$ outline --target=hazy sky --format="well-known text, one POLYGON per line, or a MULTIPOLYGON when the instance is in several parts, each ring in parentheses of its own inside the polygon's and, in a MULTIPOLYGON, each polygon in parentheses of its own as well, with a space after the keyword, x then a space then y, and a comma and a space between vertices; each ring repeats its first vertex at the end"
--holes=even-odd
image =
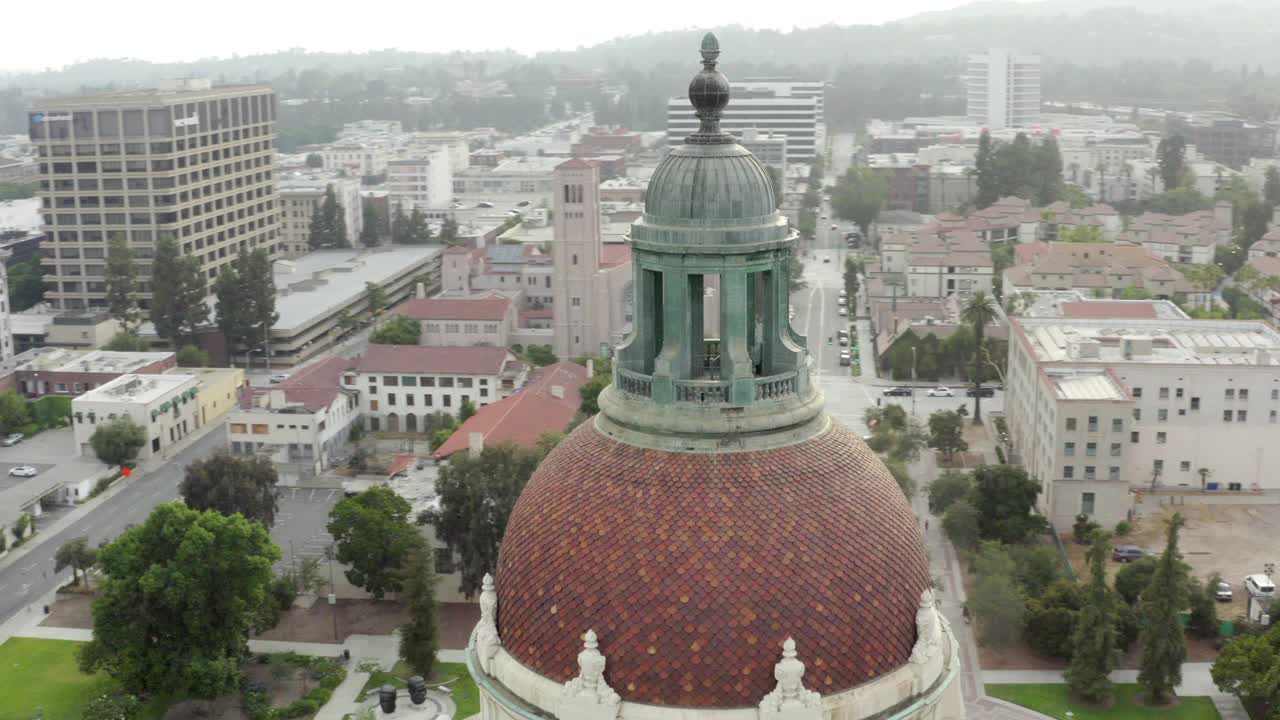
POLYGON ((965 0, 900 0, 880 3, 868 0, 780 3, 775 0, 701 0, 648 0, 643 2, 502 0, 471 2, 452 0, 379 0, 349 3, 285 0, 214 0, 210 2, 63 0, 48 6, 41 2, 7 2, 0 15, 7 32, 0 48, 0 69, 55 68, 85 59, 130 57, 155 61, 177 61, 274 51, 293 47, 329 51, 362 51, 385 48, 421 51, 512 49, 526 53, 594 44, 618 36, 666 30, 727 24, 785 30, 829 24, 877 24, 923 12, 962 5, 965 0))

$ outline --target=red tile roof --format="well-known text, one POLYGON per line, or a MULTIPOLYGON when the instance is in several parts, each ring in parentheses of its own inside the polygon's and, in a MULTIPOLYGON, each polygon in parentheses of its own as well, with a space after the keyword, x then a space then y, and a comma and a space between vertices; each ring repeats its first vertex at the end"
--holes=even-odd
POLYGON ((600 260, 600 267, 613 267, 631 261, 631 250, 630 246, 622 243, 604 243, 602 246, 600 260))
POLYGON ((685 453, 645 449, 615 441, 586 422, 559 445, 536 470, 510 516, 496 571, 499 632, 504 648, 530 670, 560 683, 577 676, 582 634, 593 628, 608 662, 606 679, 623 700, 667 706, 753 709, 776 684, 773 673, 788 635, 796 640, 807 687, 828 696, 866 683, 906 664, 916 639, 915 615, 922 591, 931 583, 917 521, 901 491, 876 455, 851 431, 838 424, 816 438, 784 448, 753 452, 685 453))
POLYGON ((1033 241, 1035 242, 1018 244, 1014 246, 1015 258, 1015 264, 1020 265, 1027 264, 1033 261, 1037 256, 1048 254, 1051 250, 1049 243, 1042 241, 1033 241))
POLYGON ((387 471, 388 477, 393 477, 407 470, 411 467, 415 465, 418 460, 423 459, 431 459, 430 456, 422 456, 410 454, 400 454, 395 456, 387 471))
POLYGON ((458 451, 469 449, 470 433, 483 432, 486 445, 509 443, 528 448, 534 447, 538 438, 544 433, 562 431, 575 416, 581 403, 580 388, 587 380, 585 367, 571 361, 563 361, 540 369, 526 387, 510 397, 480 408, 476 414, 463 423, 435 453, 435 458, 445 458, 458 451), (555 397, 552 387, 563 388, 562 397, 555 397))
POLYGON ((1154 303, 1141 301, 1093 301, 1089 302, 1066 302, 1061 305, 1062 315, 1066 318, 1115 319, 1156 319, 1158 314, 1154 303))
POLYGON ((498 296, 485 296, 472 298, 414 298, 400 305, 394 310, 398 314, 416 320, 500 321, 504 319, 511 304, 510 298, 498 296))
POLYGON ((356 366, 357 372, 368 373, 387 372, 423 374, 482 375, 498 375, 508 360, 509 354, 506 348, 485 346, 461 347, 383 345, 371 344, 356 366))
POLYGON ((459 246, 453 246, 448 248, 444 252, 445 255, 467 255, 471 254, 471 250, 465 247, 459 246))
POLYGON ((302 405, 308 412, 317 412, 330 406, 340 391, 341 378, 344 372, 356 366, 356 359, 336 357, 312 364, 295 371, 286 381, 271 387, 251 387, 247 385, 242 389, 238 403, 242 409, 252 409, 256 404, 256 399, 273 390, 283 391, 287 403, 302 405))

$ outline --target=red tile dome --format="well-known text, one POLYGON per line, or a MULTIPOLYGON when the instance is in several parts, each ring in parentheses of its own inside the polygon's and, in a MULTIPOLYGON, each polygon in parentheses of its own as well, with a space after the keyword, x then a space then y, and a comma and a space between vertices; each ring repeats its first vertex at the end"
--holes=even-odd
POLYGON ((783 448, 739 453, 677 453, 641 448, 613 440, 587 421, 543 461, 513 510, 502 547, 497 575, 498 626, 503 645, 521 664, 560 683, 576 676, 584 632, 594 629, 607 660, 606 679, 623 700, 669 706, 726 708, 755 706, 775 685, 773 670, 787 636, 796 638, 808 688, 827 695, 855 687, 906 664, 915 640, 917 602, 930 580, 917 522, 897 485, 877 457, 855 435, 838 423, 809 441, 783 448))

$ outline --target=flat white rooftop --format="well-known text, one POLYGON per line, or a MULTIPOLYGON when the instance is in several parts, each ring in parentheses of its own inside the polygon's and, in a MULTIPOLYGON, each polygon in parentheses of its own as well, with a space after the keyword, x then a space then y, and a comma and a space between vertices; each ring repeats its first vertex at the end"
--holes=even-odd
POLYGON ((171 351, 145 352, 126 352, 99 350, 85 352, 58 348, 41 353, 34 359, 22 365, 17 369, 56 372, 132 373, 152 364, 166 360, 175 354, 171 351))
POLYGON ((183 385, 195 379, 193 375, 180 374, 162 375, 145 375, 125 374, 76 398, 73 402, 103 402, 148 404, 163 397, 183 385))
POLYGON ((274 266, 277 295, 276 309, 280 317, 272 328, 273 332, 292 334, 321 318, 349 306, 366 292, 365 283, 372 282, 380 285, 409 270, 424 266, 443 250, 443 246, 396 246, 363 253, 354 249, 316 251, 290 261, 277 261, 274 266))
POLYGON ((1128 399, 1126 394, 1109 375, 1102 373, 1076 375, 1050 375, 1049 379, 1055 388, 1058 399, 1067 400, 1124 400, 1128 399))
POLYGON ((1100 320, 1077 320, 1058 318, 1020 318, 1015 321, 1022 325, 1038 362, 1095 362, 1111 364, 1154 364, 1266 366, 1280 365, 1280 333, 1266 323, 1259 321, 1132 319, 1100 320))

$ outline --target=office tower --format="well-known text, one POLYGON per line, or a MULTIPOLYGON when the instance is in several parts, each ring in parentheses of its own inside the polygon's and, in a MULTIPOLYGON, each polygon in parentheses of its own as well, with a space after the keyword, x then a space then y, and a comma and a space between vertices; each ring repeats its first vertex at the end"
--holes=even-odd
POLYGON ((1041 58, 1037 55, 1020 53, 1007 49, 991 49, 985 53, 969 55, 966 78, 967 102, 967 114, 970 119, 990 129, 1023 128, 1034 125, 1039 120, 1041 99, 1041 58))

